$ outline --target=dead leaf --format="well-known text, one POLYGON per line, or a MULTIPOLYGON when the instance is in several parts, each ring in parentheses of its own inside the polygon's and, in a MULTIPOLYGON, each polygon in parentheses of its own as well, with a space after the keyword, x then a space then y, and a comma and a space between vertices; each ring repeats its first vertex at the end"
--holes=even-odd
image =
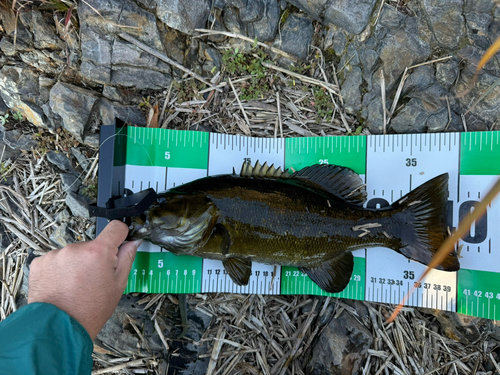
POLYGON ((150 107, 148 118, 147 127, 150 128, 158 128, 159 107, 158 103, 156 105, 151 108, 150 107))

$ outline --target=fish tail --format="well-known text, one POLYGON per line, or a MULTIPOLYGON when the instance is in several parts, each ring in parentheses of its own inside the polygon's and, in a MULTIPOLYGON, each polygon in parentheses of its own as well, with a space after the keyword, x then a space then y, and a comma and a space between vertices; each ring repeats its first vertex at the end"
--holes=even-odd
MULTIPOLYGON (((426 264, 428 264, 448 235, 447 219, 448 183, 449 175, 445 173, 430 180, 415 189, 405 196, 393 203, 392 207, 397 210, 396 214, 397 220, 401 225, 399 236, 401 243, 395 250, 399 252, 408 258, 426 264)), ((448 271, 457 271, 460 267, 457 255, 453 251, 437 269, 448 271)))

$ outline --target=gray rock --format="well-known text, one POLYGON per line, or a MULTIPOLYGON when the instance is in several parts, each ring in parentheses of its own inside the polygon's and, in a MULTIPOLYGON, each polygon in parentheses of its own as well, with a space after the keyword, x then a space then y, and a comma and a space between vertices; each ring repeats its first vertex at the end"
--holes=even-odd
MULTIPOLYGON (((383 134, 383 110, 382 101, 380 97, 376 97, 369 102, 368 106, 365 106, 362 115, 362 117, 365 121, 366 126, 369 131, 373 134, 383 134)), ((362 99, 365 100, 365 98, 362 99)))
POLYGON ((210 2, 207 0, 157 0, 157 16, 168 26, 189 35, 194 35, 197 28, 204 28, 210 12, 210 2))
POLYGON ((0 96, 9 108, 14 108, 21 113, 26 120, 37 126, 48 128, 50 124, 40 107, 42 104, 39 92, 39 84, 38 75, 30 69, 24 67, 10 66, 5 65, 0 71, 0 96))
POLYGON ((123 100, 124 99, 119 89, 115 87, 108 85, 104 85, 102 95, 106 98, 110 100, 119 102, 123 100))
POLYGON ((424 10, 425 15, 430 28, 434 35, 439 46, 450 50, 457 49, 464 34, 465 28, 465 22, 462 14, 463 0, 420 0, 421 6, 424 10))
POLYGON ((55 152, 55 151, 50 150, 46 155, 47 161, 57 168, 58 169, 64 172, 74 172, 71 162, 64 154, 55 152))
POLYGON ((112 102, 102 97, 98 106, 101 119, 103 124, 110 125, 115 123, 115 119, 118 118, 122 120, 126 123, 142 126, 146 125, 147 121, 145 117, 141 111, 135 106, 125 106, 115 102, 112 102))
POLYGON ((85 3, 81 4, 78 12, 80 23, 80 28, 82 59, 80 70, 83 76, 92 81, 104 84, 110 83, 129 87, 139 83, 138 88, 158 88, 158 86, 147 87, 141 81, 151 83, 147 76, 159 74, 158 70, 168 72, 169 68, 162 62, 134 46, 115 36, 123 30, 113 24, 128 26, 127 33, 152 48, 161 52, 165 51, 158 29, 155 16, 151 13, 141 8, 130 0, 111 0, 107 1, 99 0, 94 0, 91 7, 85 3), (105 19, 100 14, 106 14, 105 19), (123 69, 131 67, 128 71, 123 69), (126 76, 126 72, 132 76, 126 76))
POLYGON ((226 0, 226 2, 227 6, 231 7, 235 7, 239 9, 247 6, 249 0, 226 0))
MULTIPOLYGON (((487 122, 492 123, 496 122, 500 117, 500 85, 495 85, 499 78, 499 76, 494 76, 485 72, 479 74, 478 78, 471 91, 464 96, 459 96, 458 100, 463 108, 467 108, 470 113, 487 122), (477 101, 489 89, 492 91, 478 102, 477 101)), ((462 74, 458 84, 455 88, 456 92, 460 93, 470 89, 472 78, 469 71, 465 74, 462 74)))
POLYGON ((264 11, 265 13, 266 0, 251 0, 253 1, 247 2, 246 6, 239 6, 239 12, 241 21, 247 23, 256 21, 262 18, 264 11))
POLYGON ((16 54, 16 50, 12 41, 7 37, 3 37, 0 42, 0 50, 7 56, 13 56, 16 54))
POLYGON ((313 30, 312 21, 306 14, 290 14, 281 29, 281 33, 277 37, 274 43, 274 46, 286 52, 294 55, 302 60, 306 60, 309 50, 309 46, 312 42, 313 30))
POLYGON ((81 142, 83 137, 84 132, 93 110, 94 106, 98 99, 95 92, 72 85, 59 82, 52 87, 50 94, 50 99, 49 103, 51 111, 54 115, 54 122, 58 125, 63 127, 71 133, 75 138, 81 142))
POLYGON ((141 4, 147 9, 150 11, 154 11, 156 8, 156 0, 136 0, 141 4))
POLYGON ((428 133, 429 132, 458 131, 462 131, 462 122, 460 116, 455 113, 456 112, 451 111, 451 118, 448 112, 447 108, 442 108, 430 116, 427 120, 426 124, 428 133))
POLYGON ((260 41, 271 41, 275 38, 279 23, 280 9, 277 0, 264 0, 265 8, 261 18, 254 22, 247 24, 247 28, 248 36, 252 38, 256 38, 260 41))
POLYGON ((20 18, 24 25, 29 28, 33 35, 33 39, 34 47, 38 49, 60 49, 64 48, 64 42, 57 36, 54 24, 53 19, 49 20, 47 16, 42 15, 42 13, 35 9, 33 9, 28 12, 22 12, 20 18))
POLYGON ((353 67, 350 71, 346 73, 346 77, 344 81, 341 86, 341 96, 343 97, 346 111, 350 113, 358 113, 361 108, 361 92, 360 90, 362 82, 362 73, 360 67, 353 67))
POLYGON ((25 134, 19 129, 14 129, 9 131, 4 131, 2 140, 6 145, 13 149, 23 150, 28 151, 33 147, 37 147, 37 142, 32 138, 31 134, 25 134))
POLYGON ((373 10, 377 0, 341 0, 339 1, 330 1, 325 9, 324 18, 326 21, 341 27, 351 34, 360 34, 366 27, 369 21, 369 18, 373 10))
POLYGON ((60 173, 61 182, 61 186, 64 192, 77 192, 81 184, 78 173, 60 173))
POLYGON ((2 140, 0 140, 0 155, 3 155, 3 161, 5 161, 9 159, 14 160, 21 154, 21 150, 17 149, 14 149, 10 147, 2 140))
POLYGON ((56 222, 59 224, 65 223, 69 221, 71 218, 71 216, 68 210, 64 209, 60 212, 59 212, 55 218, 56 222))
POLYGON ((488 34, 489 27, 493 19, 491 15, 487 13, 470 13, 465 15, 466 19, 467 33, 470 43, 471 44, 484 50, 487 50, 491 44, 491 42, 488 34))
POLYGON ((436 79, 438 83, 446 89, 450 89, 455 83, 459 73, 458 63, 456 59, 452 59, 448 61, 443 63, 436 63, 436 79))
POLYGON ((110 83, 114 85, 119 85, 127 87, 132 87, 138 89, 145 89, 149 88, 154 89, 161 89, 169 86, 172 80, 171 75, 162 72, 133 67, 122 66, 120 67, 114 67, 111 77, 110 83))
POLYGON ((19 54, 19 56, 23 62, 37 70, 53 75, 60 74, 66 65, 66 61, 60 57, 57 53, 51 51, 43 50, 39 50, 35 49, 35 50, 22 53, 19 54))
POLYGON ((429 114, 423 106, 421 101, 417 99, 411 99, 406 105, 392 120, 390 124, 391 129, 397 133, 420 133, 425 132, 426 128, 426 122, 429 114))
MULTIPOLYGON (((219 17, 215 17, 211 14, 209 17, 209 21, 210 27, 212 30, 219 31, 227 31, 223 24, 222 23, 219 19, 221 19, 219 17)), ((217 43, 223 42, 227 37, 225 35, 219 34, 208 35, 208 40, 217 43)))
POLYGON ((56 226, 49 238, 52 241, 60 247, 58 248, 62 248, 66 246, 75 242, 75 239, 73 233, 69 228, 68 224, 67 223, 63 223, 63 224, 56 226))
POLYGON ((434 68, 430 65, 425 65, 414 69, 405 82, 403 89, 403 95, 406 95, 411 92, 416 91, 422 91, 426 89, 432 85, 435 81, 434 72, 434 68))
POLYGON ((88 218, 90 218, 89 214, 88 205, 92 202, 89 198, 72 192, 68 192, 65 201, 66 204, 70 210, 73 216, 88 218))
POLYGON ((397 29, 391 32, 380 42, 380 46, 377 52, 380 58, 383 62, 383 66, 376 71, 373 76, 374 80, 373 87, 380 87, 379 81, 375 81, 380 78, 379 69, 383 69, 387 91, 391 91, 398 83, 405 68, 416 64, 425 61, 430 54, 430 46, 415 35, 407 32, 403 29, 397 29))
POLYGON ((223 21, 225 26, 229 31, 246 36, 247 34, 246 24, 241 21, 239 17, 239 13, 237 9, 232 7, 224 9, 223 16, 223 21))
POLYGON ((89 226, 85 232, 86 236, 91 239, 95 239, 96 230, 96 226, 97 225, 93 224, 89 226))
POLYGON ((89 134, 91 135, 86 135, 84 139, 84 144, 91 147, 95 149, 99 148, 99 134, 89 134))
POLYGON ((368 354, 368 350, 372 344, 373 340, 371 333, 354 318, 345 311, 337 319, 331 319, 329 324, 325 327, 313 348, 312 358, 307 365, 306 370, 306 375, 311 375, 330 374, 334 375, 353 374, 361 374, 364 360, 368 354))
POLYGON ((212 62, 213 62, 214 66, 218 67, 220 70, 222 63, 222 57, 220 53, 217 49, 209 47, 205 50, 205 54, 204 55, 206 59, 212 62))
POLYGON ((47 103, 50 99, 50 91, 54 84, 55 84, 55 80, 52 79, 47 77, 41 76, 39 78, 39 96, 40 102, 45 103, 47 103))
POLYGON ((86 171, 90 164, 90 162, 82 153, 78 148, 74 147, 73 146, 70 150, 71 154, 76 158, 78 163, 83 170, 86 171))
POLYGON ((376 3, 376 0, 338 0, 334 1, 330 0, 290 0, 290 2, 308 14, 313 18, 325 24, 331 23, 342 28, 352 34, 359 34, 365 29, 368 24, 370 16, 376 3))
POLYGON ((5 103, 1 96, 0 97, 0 115, 4 115, 6 112, 7 114, 7 112, 9 108, 5 103))

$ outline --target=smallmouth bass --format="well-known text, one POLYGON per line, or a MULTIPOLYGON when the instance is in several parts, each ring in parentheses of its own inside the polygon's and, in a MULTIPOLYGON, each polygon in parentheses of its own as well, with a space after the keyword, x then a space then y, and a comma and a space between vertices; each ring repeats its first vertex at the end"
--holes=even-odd
MULTIPOLYGON (((266 264, 297 267, 325 291, 335 293, 342 291, 350 280, 354 263, 352 251, 377 246, 390 248, 413 260, 427 264, 447 236, 446 209, 448 194, 448 174, 443 174, 428 181, 389 206, 379 209, 364 208, 366 189, 360 177, 351 169, 334 165, 312 165, 292 174, 258 163, 254 167, 244 163, 240 173, 206 177, 174 188, 159 195, 158 200, 144 214, 132 218, 128 240, 145 239, 176 254, 192 255, 222 261, 225 269, 236 284, 247 285, 253 261, 266 264)), ((456 272, 460 267, 457 255, 453 253, 437 269, 456 272)))

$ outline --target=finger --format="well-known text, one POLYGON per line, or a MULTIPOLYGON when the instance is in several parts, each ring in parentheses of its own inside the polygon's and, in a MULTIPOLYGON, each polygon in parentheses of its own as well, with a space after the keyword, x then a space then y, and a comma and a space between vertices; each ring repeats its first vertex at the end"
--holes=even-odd
POLYGON ((126 224, 122 222, 117 220, 113 220, 108 224, 95 240, 97 242, 103 247, 107 249, 117 249, 124 242, 128 235, 129 230, 126 224))
POLYGON ((125 288, 128 277, 138 248, 142 242, 142 240, 133 241, 127 242, 121 246, 118 252, 118 264, 116 270, 120 284, 125 288))

